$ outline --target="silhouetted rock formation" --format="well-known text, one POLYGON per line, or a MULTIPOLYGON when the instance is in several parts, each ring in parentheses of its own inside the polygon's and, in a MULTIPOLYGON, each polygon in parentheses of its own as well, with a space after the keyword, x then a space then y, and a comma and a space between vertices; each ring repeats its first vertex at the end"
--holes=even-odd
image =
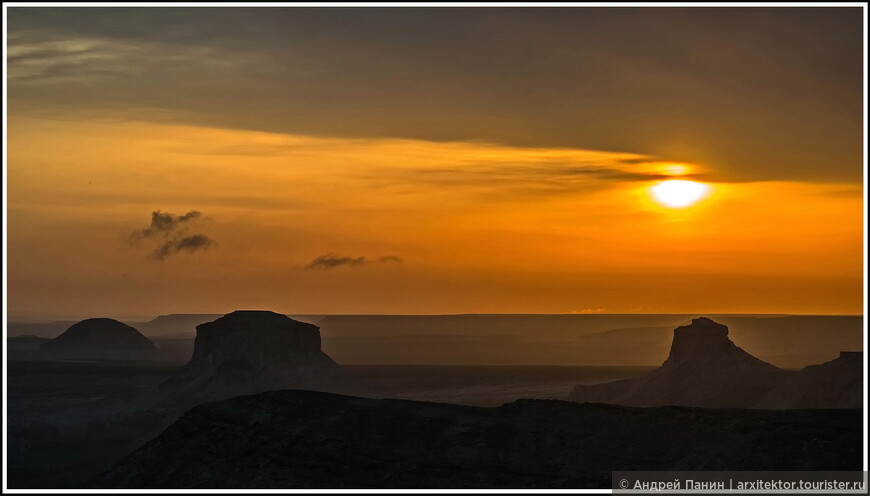
POLYGON ((152 342, 134 328, 113 319, 105 318, 94 318, 81 321, 69 327, 63 334, 40 345, 40 353, 43 358, 52 359, 96 360, 158 360, 162 358, 152 342))
POLYGON ((800 372, 785 371, 756 358, 735 345, 728 337, 728 327, 706 318, 693 319, 691 324, 675 328, 670 354, 661 367, 641 377, 601 384, 576 386, 571 396, 572 401, 609 403, 632 406, 650 406, 677 405, 716 408, 857 408, 861 406, 862 394, 862 371, 861 354, 857 352, 857 358, 835 360, 826 364, 808 367, 800 372))
POLYGON ((798 373, 792 374, 787 380, 760 399, 757 405, 760 408, 861 408, 863 403, 863 352, 841 352, 840 357, 826 363, 808 366, 798 373))
POLYGON ((363 394, 368 391, 363 383, 337 364, 321 350, 320 334, 317 326, 296 321, 284 315, 266 311, 235 311, 214 321, 198 325, 192 359, 179 371, 160 385, 161 402, 166 406, 186 408, 203 402, 277 389, 303 389, 355 394, 363 394))
POLYGON ((9 360, 37 360, 41 358, 41 353, 40 349, 42 344, 51 340, 43 337, 28 335, 20 335, 7 338, 7 352, 9 360))
POLYGON ((542 400, 522 400, 493 408, 398 400, 377 400, 303 391, 273 391, 197 406, 158 436, 105 472, 88 486, 102 488, 569 488, 610 487, 611 470, 860 470, 862 462, 862 419, 861 410, 710 410, 674 407, 643 409, 542 400))

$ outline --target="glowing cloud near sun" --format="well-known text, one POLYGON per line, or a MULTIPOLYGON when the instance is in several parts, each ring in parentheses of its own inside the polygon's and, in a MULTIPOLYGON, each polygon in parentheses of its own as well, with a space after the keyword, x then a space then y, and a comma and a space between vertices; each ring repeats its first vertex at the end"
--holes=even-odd
POLYGON ((667 180, 659 183, 651 188, 651 192, 656 201, 668 207, 675 208, 680 208, 690 206, 703 198, 709 191, 709 186, 703 183, 685 180, 667 180))

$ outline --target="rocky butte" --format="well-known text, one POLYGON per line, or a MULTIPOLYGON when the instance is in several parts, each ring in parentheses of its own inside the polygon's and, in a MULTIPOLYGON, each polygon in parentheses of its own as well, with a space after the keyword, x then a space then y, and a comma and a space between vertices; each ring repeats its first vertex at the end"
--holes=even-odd
POLYGON ((151 340, 140 333, 134 328, 113 319, 105 318, 94 318, 84 320, 70 326, 67 330, 57 337, 40 345, 40 358, 51 359, 78 360, 161 360, 162 357, 151 340))
POLYGON ((691 320, 691 324, 676 328, 669 355, 661 367, 640 377, 601 384, 576 386, 571 395, 573 401, 650 407, 668 405, 714 408, 765 408, 782 409, 805 408, 861 408, 863 395, 862 356, 861 352, 843 352, 839 358, 821 365, 809 366, 800 371, 790 371, 778 368, 753 356, 734 344, 728 337, 728 327, 704 317, 691 320))
POLYGON ((158 386, 161 406, 185 409, 200 403, 271 390, 288 389, 314 390, 353 395, 364 395, 369 391, 364 383, 336 363, 322 351, 319 328, 270 311, 235 311, 210 322, 198 325, 192 358, 182 369, 158 386))

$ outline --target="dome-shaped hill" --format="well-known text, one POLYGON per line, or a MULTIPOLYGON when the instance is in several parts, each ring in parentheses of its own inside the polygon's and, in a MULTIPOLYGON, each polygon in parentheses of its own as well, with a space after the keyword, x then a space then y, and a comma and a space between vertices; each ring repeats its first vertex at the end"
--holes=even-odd
POLYGON ((81 321, 71 326, 63 333, 56 338, 41 345, 41 351, 44 358, 57 359, 110 360, 156 360, 161 358, 152 341, 143 335, 134 328, 116 320, 107 318, 94 318, 81 321))

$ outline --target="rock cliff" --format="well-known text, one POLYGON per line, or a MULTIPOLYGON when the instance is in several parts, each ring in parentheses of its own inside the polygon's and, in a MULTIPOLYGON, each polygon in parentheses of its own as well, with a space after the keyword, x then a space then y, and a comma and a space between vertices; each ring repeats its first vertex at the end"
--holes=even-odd
POLYGON ((313 325, 296 321, 284 315, 266 311, 236 311, 210 322, 198 325, 193 356, 185 366, 159 386, 162 406, 185 408, 204 402, 277 389, 302 389, 335 392, 347 394, 365 394, 369 391, 362 382, 337 364, 321 350, 319 328, 313 325))
POLYGON ((862 379, 861 354, 856 359, 835 361, 825 365, 811 366, 799 372, 783 370, 756 358, 736 345, 728 338, 728 327, 701 316, 689 324, 675 329, 669 355, 661 367, 641 377, 601 384, 576 386, 571 396, 572 401, 609 403, 632 406, 651 406, 674 405, 714 408, 856 408, 861 406, 862 379))

